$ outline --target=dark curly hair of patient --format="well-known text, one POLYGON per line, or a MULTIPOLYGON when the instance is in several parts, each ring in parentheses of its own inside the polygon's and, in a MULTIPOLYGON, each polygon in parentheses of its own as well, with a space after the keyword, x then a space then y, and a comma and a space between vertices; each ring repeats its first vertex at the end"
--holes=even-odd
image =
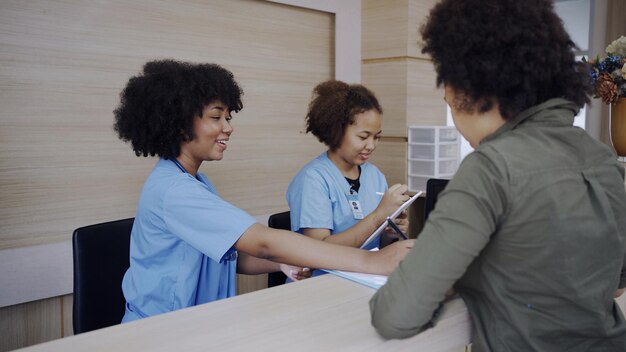
POLYGON ((362 85, 358 84, 348 84, 344 82, 335 80, 329 80, 321 83, 316 86, 313 91, 313 98, 309 105, 309 109, 305 120, 307 125, 306 132, 311 132, 321 142, 328 146, 331 151, 335 151, 339 147, 345 131, 348 125, 354 123, 354 116, 361 113, 371 110, 375 110, 382 115, 382 109, 374 93, 362 85))
POLYGON ((437 85, 445 84, 462 93, 467 99, 460 108, 471 113, 475 108, 484 113, 493 106, 493 99, 499 103, 499 110, 503 117, 509 119, 526 109, 552 98, 562 98, 572 101, 580 107, 589 102, 590 85, 585 64, 575 61, 574 53, 575 45, 566 32, 559 17, 555 14, 552 0, 443 0, 435 6, 426 25, 421 28, 423 43, 422 52, 431 55, 437 74, 437 85), (490 17, 490 21, 482 20, 490 17))
POLYGON ((231 112, 239 112, 243 107, 241 100, 242 91, 231 72, 216 64, 198 64, 168 60, 146 62, 140 74, 131 78, 120 95, 121 102, 114 112, 115 120, 114 128, 121 140, 131 143, 136 156, 159 156, 166 159, 175 159, 180 153, 180 144, 193 139, 193 118, 202 115, 203 108, 213 101, 219 100, 227 106, 231 112))

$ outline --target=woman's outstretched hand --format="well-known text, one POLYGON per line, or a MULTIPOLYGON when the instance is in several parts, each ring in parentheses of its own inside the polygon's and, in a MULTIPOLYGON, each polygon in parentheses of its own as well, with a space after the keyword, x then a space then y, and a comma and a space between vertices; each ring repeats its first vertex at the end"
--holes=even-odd
POLYGON ((280 269, 286 276, 295 281, 306 279, 311 277, 311 271, 309 268, 305 268, 284 264, 280 264, 280 269))
POLYGON ((378 251, 370 251, 371 259, 367 265, 371 265, 368 271, 369 272, 377 274, 387 275, 391 274, 399 264, 414 246, 415 240, 407 240, 395 242, 378 251))

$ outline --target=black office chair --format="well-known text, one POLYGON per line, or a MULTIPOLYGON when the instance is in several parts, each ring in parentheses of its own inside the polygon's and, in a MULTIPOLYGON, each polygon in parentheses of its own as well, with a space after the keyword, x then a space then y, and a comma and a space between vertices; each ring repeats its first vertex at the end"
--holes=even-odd
POLYGON ((134 218, 97 224, 76 229, 73 234, 73 269, 74 273, 73 286, 73 322, 74 334, 86 332, 97 329, 119 324, 125 312, 125 299, 122 292, 121 285, 123 277, 129 266, 129 258, 130 236, 134 218))
MULTIPOLYGON (((268 226, 272 228, 287 230, 291 230, 290 211, 285 211, 287 212, 283 212, 271 215, 268 220, 268 226)), ((284 284, 287 277, 284 273, 279 271, 279 272, 268 273, 268 288, 284 284)))

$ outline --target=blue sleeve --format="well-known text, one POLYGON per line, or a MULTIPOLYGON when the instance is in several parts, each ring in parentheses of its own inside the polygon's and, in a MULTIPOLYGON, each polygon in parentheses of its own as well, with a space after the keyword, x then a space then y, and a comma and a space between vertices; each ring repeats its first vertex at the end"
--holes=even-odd
POLYGON ((287 200, 291 214, 291 230, 300 232, 304 228, 323 228, 333 230, 333 202, 327 182, 319 173, 313 170, 307 170, 300 173, 293 179, 288 188, 287 195, 287 200))
POLYGON ((168 190, 164 198, 163 207, 164 220, 165 224, 171 232, 196 249, 214 260, 219 262, 226 253, 249 227, 256 223, 255 219, 242 210, 225 201, 218 196, 199 184, 182 183, 174 186, 168 190))

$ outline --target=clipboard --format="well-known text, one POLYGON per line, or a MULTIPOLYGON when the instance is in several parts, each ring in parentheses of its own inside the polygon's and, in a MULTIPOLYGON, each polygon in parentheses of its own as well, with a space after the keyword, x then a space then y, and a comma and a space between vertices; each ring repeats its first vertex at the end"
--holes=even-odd
MULTIPOLYGON (((424 192, 419 191, 415 194, 406 201, 391 214, 388 218, 393 220, 397 217, 406 209, 424 192)), ((368 238, 359 248, 363 248, 379 238, 379 237, 387 226, 387 221, 384 221, 368 238)))

